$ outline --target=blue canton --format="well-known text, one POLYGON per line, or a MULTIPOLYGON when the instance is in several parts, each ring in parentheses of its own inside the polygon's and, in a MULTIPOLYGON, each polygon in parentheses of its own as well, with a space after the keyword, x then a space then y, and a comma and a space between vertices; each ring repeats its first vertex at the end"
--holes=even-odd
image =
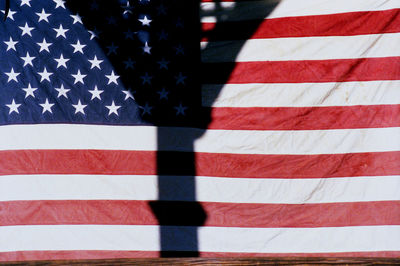
MULTIPOLYGON (((124 125, 145 124, 165 124, 182 121, 190 117, 193 102, 192 98, 196 98, 198 89, 188 90, 191 80, 190 73, 194 73, 195 69, 189 70, 187 62, 194 61, 183 55, 188 52, 184 31, 184 19, 172 12, 167 13, 170 8, 163 2, 153 3, 149 0, 125 1, 91 1, 36 0, 12 1, 6 20, 0 23, 0 124, 55 123, 118 124, 124 125)), ((193 44, 199 41, 195 38, 193 44)))

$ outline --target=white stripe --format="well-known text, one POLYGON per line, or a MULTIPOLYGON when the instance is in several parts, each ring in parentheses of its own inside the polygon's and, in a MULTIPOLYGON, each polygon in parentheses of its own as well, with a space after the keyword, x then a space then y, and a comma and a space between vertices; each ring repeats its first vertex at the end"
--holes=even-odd
MULTIPOLYGON (((195 141, 195 151, 201 152, 218 153, 254 154, 336 154, 387 151, 400 151, 400 128, 372 128, 370 129, 350 129, 330 130, 274 131, 252 131, 238 130, 234 131, 224 130, 209 130, 200 138, 195 141)), ((173 135, 182 137, 183 133, 173 135)))
POLYGON ((157 128, 148 126, 118 126, 96 125, 60 124, 38 124, 36 125, 14 125, 0 126, 0 150, 47 149, 91 149, 114 150, 157 150, 157 128))
MULTIPOLYGON (((370 128, 366 129, 348 129, 324 130, 275 131, 217 130, 207 130, 203 136, 195 141, 195 151, 199 152, 222 153, 251 154, 335 154, 371 152, 396 151, 400 151, 400 128, 370 128)), ((170 134, 170 138, 184 136, 183 130, 181 133, 170 134)))
POLYGON ((293 204, 320 203, 349 202, 381 201, 392 200, 400 200, 400 176, 384 176, 380 177, 363 177, 341 178, 301 179, 241 179, 237 180, 234 178, 200 178, 196 179, 196 194, 200 201, 219 202, 260 203, 293 204))
MULTIPOLYGON (((274 131, 220 130, 207 130, 204 135, 195 141, 194 150, 198 152, 223 153, 250 154, 336 154, 352 153, 394 151, 400 151, 400 128, 370 128, 366 129, 346 129, 324 130, 274 131)), ((172 139, 180 136, 184 136, 184 132, 179 133, 177 132, 168 136, 172 139)))
MULTIPOLYGON (((191 128, 158 128, 159 132, 166 141, 157 148, 164 151, 175 151, 219 153, 252 154, 335 154, 369 152, 400 151, 400 127, 386 128, 350 129, 320 130, 279 131, 213 130, 203 130, 191 128)), ((157 150, 155 127, 123 126, 73 125, 43 125, 13 125, 0 127, 0 150, 49 149, 91 149, 114 150, 157 150)))
POLYGON ((353 36, 304 37, 288 38, 256 39, 251 39, 243 43, 243 41, 235 41, 201 42, 202 51, 201 55, 202 61, 208 63, 229 62, 268 61, 316 60, 344 59, 365 58, 381 57, 400 56, 400 49, 396 48, 400 46, 400 33, 389 33, 387 34, 377 34, 353 36))
MULTIPOLYGON (((278 6, 272 13, 270 17, 272 18, 294 16, 304 16, 315 15, 330 14, 351 12, 368 11, 372 11, 387 10, 396 8, 400 8, 400 2, 397 0, 339 0, 332 1, 330 0, 304 0, 300 1, 296 0, 282 0, 278 6)), ((250 1, 246 3, 251 4, 250 1)))
MULTIPOLYGON (((309 179, 280 179, 240 178, 198 177, 192 179, 191 177, 161 176, 163 184, 172 187, 169 189, 164 187, 164 191, 171 191, 163 193, 163 200, 192 201, 194 197, 186 198, 188 188, 193 186, 194 181, 196 185, 196 200, 203 202, 251 203, 297 204, 316 203, 355 202, 380 201, 395 201, 400 200, 400 176, 357 177, 309 179)), ((105 175, 13 175, 11 176, 1 176, 0 181, 0 201, 37 200, 158 200, 158 193, 157 176, 117 175, 113 176, 105 175)))
POLYGON ((241 228, 217 227, 213 228, 203 227, 199 228, 199 250, 213 252, 238 252, 271 253, 313 253, 336 252, 389 251, 395 251, 400 250, 400 226, 363 226, 358 227, 341 227, 319 228, 241 228))
MULTIPOLYGON (((302 228, 251 228, 217 227, 198 227, 198 252, 239 252, 272 253, 314 253, 337 252, 400 251, 400 226, 355 226, 353 227, 302 228)), ((45 225, 41 226, 10 226, 0 227, 0 252, 38 250, 123 250, 156 251, 160 250, 158 226, 116 225, 45 225)), ((169 241, 168 250, 190 250, 193 246, 191 235, 196 228, 170 226, 163 229, 180 241, 169 241)))
POLYGON ((0 252, 12 251, 59 250, 140 250, 144 251, 159 250, 159 231, 157 226, 134 226, 114 225, 110 226, 104 225, 57 225, 37 226, 34 225, 30 226, 4 226, 0 227, 0 252))
POLYGON ((210 22, 233 21, 254 19, 275 18, 300 16, 323 15, 341 13, 364 11, 376 11, 400 8, 400 1, 396 0, 333 0, 285 0, 281 1, 275 0, 261 0, 259 1, 216 3, 201 3, 201 22, 210 22), (273 9, 271 13, 271 8, 273 9))
POLYGON ((400 104, 400 81, 369 81, 365 82, 324 83, 310 83, 262 84, 227 84, 223 85, 213 84, 202 85, 202 105, 208 107, 306 107, 329 106, 379 105, 400 104))

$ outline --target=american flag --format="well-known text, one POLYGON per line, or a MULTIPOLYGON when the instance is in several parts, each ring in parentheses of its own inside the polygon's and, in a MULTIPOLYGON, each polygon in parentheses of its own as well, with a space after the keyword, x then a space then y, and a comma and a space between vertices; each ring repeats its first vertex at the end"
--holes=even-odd
POLYGON ((1 11, 5 18, 0 27, 0 261, 56 259, 155 257, 171 254, 211 257, 230 256, 370 256, 391 257, 400 255, 400 48, 400 2, 396 0, 294 0, 198 1, 170 0, 67 1, 59 0, 16 0, 1 11))

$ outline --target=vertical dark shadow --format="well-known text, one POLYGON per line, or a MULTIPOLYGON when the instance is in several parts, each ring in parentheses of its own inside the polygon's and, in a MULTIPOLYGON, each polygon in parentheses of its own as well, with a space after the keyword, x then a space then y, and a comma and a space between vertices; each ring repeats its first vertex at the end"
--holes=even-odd
MULTIPOLYGON (((199 0, 101 0, 73 1, 69 0, 67 4, 72 13, 80 15, 86 28, 90 30, 110 62, 120 76, 120 81, 130 94, 124 95, 120 101, 127 101, 132 97, 139 106, 143 120, 158 127, 157 132, 158 149, 157 154, 158 200, 149 203, 160 225, 160 257, 199 257, 198 228, 206 223, 207 215, 196 197, 196 160, 194 142, 204 134, 211 120, 211 108, 202 107, 202 84, 215 84, 213 92, 208 94, 207 102, 212 102, 216 99, 235 66, 235 59, 245 43, 257 29, 263 20, 278 4, 279 0, 254 1, 254 7, 247 9, 241 8, 241 3, 253 1, 237 1, 236 5, 225 6, 227 2, 216 0, 210 3, 215 7, 201 12, 199 0), (224 40, 237 41, 224 50, 223 59, 220 63, 212 63, 214 54, 215 43, 224 40), (215 25, 202 33, 200 19, 209 16, 215 17, 215 25), (240 21, 242 16, 246 16, 250 13, 254 13, 258 19, 245 22, 240 21), (200 52, 200 42, 204 37, 210 43, 200 52), (182 128, 195 128, 188 135, 182 128)), ((130 124, 128 118, 125 124, 130 124)))
POLYGON ((157 157, 159 200, 150 204, 161 225, 160 234, 161 257, 199 257, 199 249, 198 228, 206 223, 207 215, 200 203, 196 201, 196 162, 194 146, 195 141, 204 134, 211 120, 211 108, 202 108, 202 84, 215 84, 213 93, 209 95, 207 101, 212 102, 216 99, 235 66, 235 59, 245 43, 253 34, 263 20, 275 7, 279 1, 259 1, 256 7, 245 11, 239 6, 232 5, 228 7, 218 0, 213 1, 214 9, 207 11, 200 11, 198 1, 180 1, 178 6, 188 11, 191 28, 185 33, 189 38, 190 49, 193 49, 192 55, 185 70, 192 72, 189 99, 187 99, 193 109, 183 124, 178 124, 179 126, 197 128, 190 134, 169 127, 159 127, 158 132, 158 152, 157 157), (214 48, 222 43, 215 44, 216 41, 222 41, 226 39, 237 43, 224 50, 223 61, 217 64, 213 63, 207 63, 213 61, 214 48), (200 18, 209 16, 215 17, 216 21, 212 30, 199 35, 193 35, 193 32, 201 32, 200 18), (240 21, 242 16, 247 14, 242 12, 255 12, 259 18, 245 23, 240 21), (200 53, 199 44, 202 38, 206 38, 209 43, 200 53), (174 152, 167 151, 173 149, 175 143, 179 143, 179 148, 184 151, 174 152))
MULTIPOLYGON (((149 203, 160 224, 160 257, 199 257, 197 228, 203 225, 207 216, 200 203, 196 202, 196 187, 195 180, 196 170, 195 163, 194 142, 202 133, 202 129, 196 134, 189 136, 173 127, 159 127, 157 135, 158 146, 157 159, 158 187, 158 201, 149 203), (173 151, 175 142, 181 151, 173 151)), ((201 93, 200 54, 199 45, 200 39, 199 2, 192 0, 176 0, 164 2, 168 10, 180 9, 185 11, 177 15, 184 24, 184 28, 175 38, 183 44, 185 54, 183 58, 178 58, 179 67, 188 77, 183 87, 184 91, 179 91, 182 103, 186 108, 183 113, 176 112, 173 125, 185 128, 204 128, 208 122, 199 114, 201 103, 201 93)))

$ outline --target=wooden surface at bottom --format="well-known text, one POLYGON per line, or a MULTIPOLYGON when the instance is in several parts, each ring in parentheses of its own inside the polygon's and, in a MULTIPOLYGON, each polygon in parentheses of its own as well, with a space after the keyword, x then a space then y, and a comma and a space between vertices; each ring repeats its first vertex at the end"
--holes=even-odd
POLYGON ((35 261, 13 262, 8 262, 3 265, 186 265, 256 265, 400 265, 400 258, 316 258, 311 258, 171 258, 149 259, 126 259, 82 260, 70 260, 48 261, 35 261))

